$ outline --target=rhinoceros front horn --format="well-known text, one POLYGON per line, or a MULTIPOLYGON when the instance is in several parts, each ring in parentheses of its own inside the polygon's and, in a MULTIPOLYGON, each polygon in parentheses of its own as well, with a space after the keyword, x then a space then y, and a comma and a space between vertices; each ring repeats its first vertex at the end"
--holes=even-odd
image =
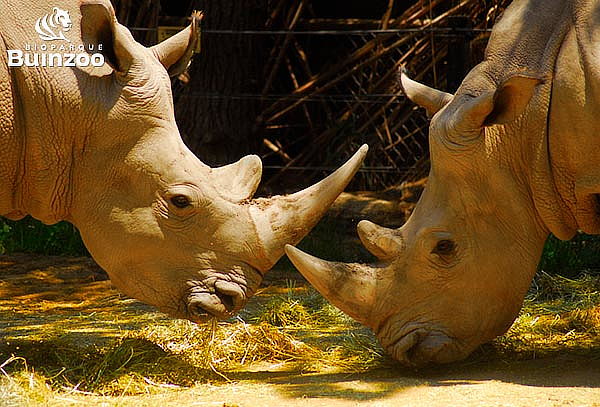
POLYGON ((357 227, 360 238, 367 249, 383 262, 376 264, 345 263, 326 261, 307 254, 296 248, 289 245, 285 247, 286 253, 294 265, 307 280, 328 300, 337 307, 358 321, 372 328, 377 328, 373 324, 377 318, 372 318, 371 315, 376 298, 376 289, 378 284, 387 285, 385 278, 393 275, 388 268, 390 261, 395 257, 399 256, 403 248, 403 244, 400 231, 382 227, 368 221, 361 221, 357 227))
POLYGON ((332 174, 318 183, 304 190, 289 195, 255 199, 249 202, 249 212, 256 229, 259 245, 263 251, 260 261, 254 263, 258 268, 265 271, 272 267, 283 254, 285 244, 296 244, 312 229, 343 190, 360 167, 368 150, 368 145, 363 145, 346 163, 332 174))
POLYGON ((310 255, 290 245, 286 245, 285 252, 294 265, 309 282, 330 302, 356 320, 368 326, 374 321, 370 317, 375 298, 378 268, 374 266, 355 263, 346 263, 326 261, 310 255))

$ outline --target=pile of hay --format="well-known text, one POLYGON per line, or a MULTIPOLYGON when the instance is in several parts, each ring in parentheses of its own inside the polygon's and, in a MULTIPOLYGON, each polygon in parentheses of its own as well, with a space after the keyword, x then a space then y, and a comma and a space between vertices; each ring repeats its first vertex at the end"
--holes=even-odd
POLYGON ((507 333, 494 341, 493 345, 496 351, 505 359, 525 359, 540 358, 565 353, 584 354, 590 357, 600 358, 600 276, 583 275, 576 279, 571 279, 557 275, 550 275, 541 271, 535 278, 519 316, 507 333))
MULTIPOLYGON (((297 288, 292 283, 284 293, 267 297, 244 312, 241 317, 225 322, 202 325, 156 317, 149 318, 147 312, 140 312, 137 328, 102 343, 81 343, 76 335, 57 329, 44 337, 18 340, 18 346, 12 345, 11 356, 0 346, 0 381, 0 400, 25 400, 26 405, 44 404, 48 399, 76 394, 115 396, 159 393, 207 383, 220 384, 247 379, 248 373, 257 370, 307 372, 362 372, 396 365, 383 352, 370 331, 354 322, 330 305, 312 289, 297 288)), ((520 315, 508 333, 482 348, 467 363, 502 359, 507 362, 570 353, 600 357, 600 278, 585 275, 576 280, 541 273, 536 278, 520 315)), ((77 319, 70 319, 72 325, 77 319)))
MULTIPOLYGON (((286 369, 304 372, 341 370, 351 372, 364 371, 389 361, 368 330, 355 323, 329 304, 315 291, 291 287, 286 294, 272 297, 252 313, 245 313, 248 323, 239 317, 230 321, 200 325, 180 320, 158 319, 154 321, 141 314, 139 328, 101 345, 82 343, 64 329, 55 329, 50 335, 30 340, 21 340, 16 348, 13 342, 11 349, 16 352, 5 360, 0 371, 9 383, 2 386, 3 391, 18 389, 28 394, 30 390, 38 395, 40 388, 108 395, 150 393, 168 387, 192 386, 197 383, 224 382, 237 379, 241 373, 260 363, 282 366, 286 369)), ((0 347, 0 354, 6 356, 0 347)))

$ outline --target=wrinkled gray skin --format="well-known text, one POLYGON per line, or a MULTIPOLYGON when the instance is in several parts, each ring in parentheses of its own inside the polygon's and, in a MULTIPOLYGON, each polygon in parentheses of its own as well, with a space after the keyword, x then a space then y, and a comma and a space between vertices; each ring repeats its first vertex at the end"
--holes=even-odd
POLYGON ((600 108, 600 1, 518 0, 511 4, 492 33, 484 61, 469 73, 454 96, 417 83, 403 75, 402 84, 407 96, 427 109, 432 118, 430 128, 431 170, 426 188, 408 222, 398 230, 387 229, 366 221, 359 222, 358 231, 364 246, 380 260, 370 265, 325 262, 289 246, 285 249, 296 266, 319 291, 334 304, 374 330, 382 344, 395 359, 409 365, 449 362, 464 358, 479 345, 505 332, 517 315, 536 268, 544 242, 550 231, 562 239, 569 239, 579 230, 594 234, 599 233, 600 153, 598 112, 600 108))
MULTIPOLYGON (((264 274, 283 253, 284 243, 297 243, 314 225, 360 166, 366 152, 366 145, 345 165, 322 182, 296 194, 265 199, 251 199, 261 178, 261 162, 257 156, 249 156, 230 166, 210 168, 197 159, 184 145, 175 124, 169 74, 176 75, 185 69, 194 50, 199 49, 199 14, 195 14, 189 28, 157 46, 146 48, 135 41, 128 30, 118 23, 109 0, 61 1, 60 8, 68 11, 73 25, 66 35, 73 45, 102 43, 107 65, 97 68, 46 67, 7 67, 7 49, 24 49, 25 44, 43 44, 34 29, 37 19, 51 12, 57 4, 49 1, 32 2, 0 0, 3 17, 0 21, 0 167, 0 215, 17 220, 28 214, 49 224, 62 220, 70 221, 78 227, 89 251, 119 289, 174 316, 199 321, 212 317, 225 318, 240 309, 259 286, 264 274)), ((55 45, 70 45, 66 41, 56 40, 55 45)))

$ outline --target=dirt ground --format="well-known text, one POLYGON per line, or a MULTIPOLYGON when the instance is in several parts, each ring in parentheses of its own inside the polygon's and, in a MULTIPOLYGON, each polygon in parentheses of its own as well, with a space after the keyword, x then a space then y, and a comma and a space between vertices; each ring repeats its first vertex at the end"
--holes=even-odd
MULTIPOLYGON (((282 364, 264 363, 226 374, 229 381, 185 387, 160 385, 151 394, 111 397, 83 394, 74 389, 53 392, 38 405, 61 406, 71 405, 126 406, 420 406, 600 406, 600 360, 572 354, 565 354, 558 357, 537 360, 463 363, 416 372, 397 366, 361 374, 335 371, 304 374, 282 364)), ((82 344, 100 345, 104 342, 140 328, 131 322, 134 316, 143 315, 147 324, 167 318, 144 305, 121 296, 108 282, 100 269, 90 259, 21 256, 0 256, 0 365, 12 355, 19 355, 19 350, 34 336, 43 342, 55 325, 68 324, 65 335, 71 335, 82 344)), ((9 377, 0 382, 0 406, 26 405, 9 377)), ((270 281, 275 287, 290 275, 270 281)), ((267 289, 262 297, 271 295, 267 289)))

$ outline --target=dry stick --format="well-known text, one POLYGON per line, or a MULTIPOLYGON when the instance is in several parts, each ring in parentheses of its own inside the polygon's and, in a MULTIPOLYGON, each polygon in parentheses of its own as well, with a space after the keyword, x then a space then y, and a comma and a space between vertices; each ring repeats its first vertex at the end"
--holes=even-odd
MULTIPOLYGON (((274 176, 269 182, 275 181, 287 168, 293 166, 301 160, 306 156, 310 156, 314 151, 311 150, 310 152, 305 152, 300 154, 291 161, 286 164, 277 175, 274 176)), ((332 134, 333 134, 337 131, 331 128, 326 130, 322 133, 317 136, 313 143, 311 143, 312 146, 317 145, 321 145, 322 142, 328 140, 332 134)), ((346 111, 337 121, 342 121, 350 115, 351 111, 346 111)), ((336 151, 338 154, 340 149, 344 145, 340 145, 340 147, 336 151)))
MULTIPOLYGON (((277 36, 274 45, 271 50, 267 61, 264 68, 264 76, 270 76, 272 72, 278 52, 284 39, 282 36, 277 36)), ((290 7, 287 17, 283 17, 283 27, 289 27, 289 21, 292 17, 292 13, 291 9, 294 7, 290 7)), ((266 85, 264 85, 261 94, 265 94, 269 91, 266 85)), ((295 1, 294 6, 298 3, 299 0, 295 1)), ((281 0, 284 2, 287 0, 281 0)))
MULTIPOLYGON (((389 130, 392 140, 388 145, 394 144, 397 140, 403 137, 395 131, 399 122, 406 120, 406 117, 410 116, 412 112, 412 108, 409 108, 406 103, 393 107, 391 113, 383 117, 387 121, 386 126, 389 122, 395 124, 389 130), (401 118, 397 117, 402 114, 401 118)), ((385 151, 389 150, 393 153, 396 154, 396 158, 393 160, 396 165, 399 157, 402 163, 405 160, 404 155, 401 151, 394 146, 390 149, 386 149, 385 146, 380 146, 380 149, 385 151)))
MULTIPOLYGON (((393 68, 389 70, 387 74, 380 78, 377 83, 370 88, 369 93, 376 89, 388 80, 390 76, 395 75, 397 70, 412 53, 418 54, 427 49, 427 44, 424 38, 413 46, 408 52, 404 54, 402 58, 394 64, 393 68)), ((392 97, 385 105, 378 109, 378 111, 373 115, 367 108, 364 117, 368 118, 367 122, 362 125, 358 130, 359 133, 363 132, 381 116, 385 114, 386 110, 389 109, 390 105, 396 101, 397 97, 392 97)), ((435 67, 435 64, 440 57, 440 54, 436 59, 435 55, 431 62, 425 69, 421 69, 418 77, 422 76, 424 72, 428 71, 432 66, 435 67)), ((349 115, 354 113, 352 108, 341 116, 343 117, 349 117, 349 115)), ((412 150, 409 146, 405 144, 406 148, 410 151, 412 150)))
MULTIPOLYGON (((352 64, 359 59, 371 52, 374 46, 373 42, 369 42, 359 49, 355 51, 340 64, 331 68, 326 72, 319 75, 319 77, 305 84, 294 92, 292 95, 306 91, 314 86, 319 81, 336 75, 344 67, 352 64)), ((411 7, 399 18, 394 21, 392 28, 401 28, 409 26, 417 19, 427 15, 428 11, 428 7, 423 7, 418 3, 416 3, 411 7), (403 18, 407 13, 410 17, 403 18)), ((267 108, 263 113, 264 116, 275 110, 279 105, 287 100, 285 97, 267 108)), ((434 7, 447 0, 434 0, 431 6, 434 7)), ((394 34, 385 34, 380 37, 386 40, 396 35, 394 34)), ((430 22, 422 27, 425 28, 434 23, 430 22)), ((462 5, 457 6, 462 8, 462 5)))
POLYGON ((272 142, 266 138, 264 138, 263 141, 264 145, 272 151, 287 161, 290 161, 291 159, 287 153, 284 152, 282 148, 276 145, 272 142))
MULTIPOLYGON (((426 39, 422 38, 415 43, 411 49, 404 54, 394 65, 390 72, 394 73, 397 72, 398 68, 403 65, 406 60, 414 54, 418 53, 418 51, 424 49, 426 46, 426 39)), ((369 115, 367 120, 358 130, 358 132, 364 132, 368 126, 372 124, 379 114, 375 115, 369 115)), ((385 111, 385 109, 389 107, 390 104, 394 103, 397 97, 393 97, 382 107, 379 110, 379 112, 385 111)), ((382 81, 378 82, 382 84, 382 81)))
POLYGON ((401 144, 405 146, 409 151, 410 149, 406 143, 406 140, 417 134, 422 131, 428 126, 424 125, 409 133, 405 136, 403 137, 399 137, 398 140, 391 144, 383 148, 385 149, 382 150, 388 150, 393 148, 399 144, 401 144))
MULTIPOLYGON (((418 54, 425 50, 427 45, 427 38, 423 38, 416 43, 394 66, 393 73, 397 72, 397 68, 403 63, 403 61, 414 53, 418 54)), ((390 105, 395 102, 396 98, 391 98, 386 104, 386 105, 379 110, 377 114, 372 115, 367 111, 365 116, 370 118, 358 131, 359 133, 363 131, 379 117, 385 113, 386 108, 389 108, 390 105)), ((326 142, 335 132, 331 128, 318 135, 313 144, 318 144, 326 142)), ((355 110, 362 103, 357 103, 356 105, 352 106, 339 117, 337 121, 343 121, 348 118, 353 114, 355 110)), ((396 162, 386 151, 382 151, 390 163, 394 166, 396 166, 396 162)), ((409 152, 413 150, 402 140, 401 142, 409 152)), ((339 153, 344 146, 340 145, 336 152, 339 153)), ((378 85, 383 83, 383 79, 378 81, 378 85)), ((303 154, 295 160, 303 158, 303 154)), ((376 132, 379 133, 379 131, 376 127, 376 132)), ((429 69, 431 64, 430 64, 428 68, 429 69)))
MULTIPOLYGON (((286 107, 267 119, 266 122, 274 121, 307 100, 327 90, 362 68, 366 65, 368 65, 379 58, 411 39, 416 35, 410 34, 394 43, 389 47, 387 47, 375 53, 367 59, 354 66, 348 71, 338 76, 334 79, 310 93, 305 95, 286 107)), ((314 79, 313 83, 319 79, 314 79)))
POLYGON ((276 7, 274 8, 266 22, 265 25, 266 29, 271 27, 283 8, 284 5, 288 3, 288 1, 286 0, 280 0, 276 7))
MULTIPOLYGON (((382 153, 386 156, 388 163, 392 164, 393 167, 397 168, 396 160, 390 154, 387 150, 381 150, 380 154, 382 153)), ((383 141, 383 136, 381 133, 383 132, 378 128, 376 128, 375 131, 379 138, 383 141)))
MULTIPOLYGON (((377 112, 373 114, 370 112, 368 107, 364 109, 366 114, 363 116, 368 118, 367 122, 362 125, 356 132, 361 133, 376 120, 381 116, 385 114, 386 110, 397 100, 397 97, 392 97, 385 103, 383 107, 379 108, 377 112)), ((411 49, 404 54, 400 60, 395 63, 391 72, 396 72, 399 66, 403 64, 406 59, 410 57, 414 52, 419 50, 419 47, 422 43, 421 50, 426 46, 426 39, 420 39, 411 49)), ((362 104, 359 103, 352 105, 344 112, 340 116, 337 121, 344 121, 354 114, 359 105, 362 106, 362 104)), ((322 137, 318 137, 317 140, 327 140, 327 136, 332 133, 325 131, 322 137)), ((375 88, 377 88, 379 84, 383 83, 383 79, 377 83, 375 88)), ((388 157, 393 164, 395 166, 394 160, 388 157)), ((376 127, 376 133, 378 130, 376 127)))
POLYGON ((395 0, 389 0, 387 9, 382 18, 381 23, 381 29, 386 30, 388 27, 391 15, 394 5, 395 0))
MULTIPOLYGON (((330 30, 334 31, 341 30, 347 30, 350 28, 351 30, 370 29, 380 29, 381 25, 381 19, 375 19, 345 18, 312 18, 310 19, 304 19, 299 23, 298 27, 304 30, 310 31, 313 30, 330 30)), ((398 19, 391 19, 390 17, 389 21, 392 25, 398 19)))
MULTIPOLYGON (((383 146, 383 150, 388 150, 392 149, 398 153, 399 153, 396 147, 398 144, 402 144, 408 151, 412 152, 412 149, 405 141, 413 137, 417 134, 424 132, 428 127, 428 122, 423 125, 417 125, 415 130, 411 132, 404 136, 399 136, 396 141, 384 147, 383 146)), ((396 134, 399 128, 406 125, 405 124, 408 120, 412 120, 413 115, 409 112, 410 113, 405 114, 402 119, 398 119, 394 118, 392 121, 395 125, 389 130, 394 134, 396 134)), ((426 72, 430 70, 435 61, 430 61, 427 66, 420 70, 418 77, 420 77, 426 72)), ((443 50, 445 51, 448 49, 444 48, 443 50)))
MULTIPOLYGON (((385 119, 385 114, 387 110, 391 108, 392 104, 397 101, 397 96, 395 96, 390 98, 387 102, 374 113, 369 113, 363 117, 367 117, 367 121, 363 123, 361 127, 357 131, 360 133, 365 132, 368 127, 370 126, 382 115, 385 119)), ((402 63, 404 59, 408 57, 418 46, 418 42, 415 46, 396 63, 390 72, 395 72, 402 63)), ((394 134, 398 127, 403 124, 393 120, 391 121, 396 124, 392 127, 391 132, 394 134)), ((425 39, 423 39, 423 45, 413 53, 417 54, 421 51, 425 49, 427 44, 425 39)), ((421 71, 428 71, 431 67, 431 63, 421 71)), ((405 146, 409 151, 413 150, 405 144, 405 146)), ((397 108, 401 108, 404 106, 400 106, 397 108)), ((393 142, 392 145, 396 145, 393 142)))
MULTIPOLYGON (((286 65, 292 81, 293 85, 297 88, 299 85, 290 60, 289 57, 286 57, 286 65)), ((309 124, 311 130, 314 129, 314 125, 307 106, 304 103, 303 107, 303 111, 307 121, 309 124)))
MULTIPOLYGON (((283 58, 293 34, 286 34, 278 55, 267 79, 265 85, 263 89, 262 95, 265 96, 270 88, 276 75, 283 58)), ((300 0, 300 2, 292 19, 292 20, 288 26, 288 30, 293 30, 301 14, 305 4, 305 0, 300 0)))
MULTIPOLYGON (((429 12, 429 8, 423 8, 418 4, 416 4, 407 10, 403 15, 410 15, 410 18, 400 18, 394 21, 394 26, 402 26, 407 24, 411 20, 419 18, 425 15, 429 12)), ((423 26, 426 27, 435 24, 466 5, 469 1, 464 1, 433 20, 430 20, 429 23, 423 26)), ((352 62, 362 56, 364 52, 372 50, 373 43, 372 41, 353 53, 353 58, 348 63, 352 62)), ((335 69, 330 69, 329 71, 312 80, 310 83, 304 85, 304 89, 309 88, 319 81, 319 79, 323 80, 323 77, 331 76, 333 74, 339 73, 339 70, 335 69)), ((309 152, 307 151, 294 158, 286 167, 293 165, 307 156, 309 152)), ((329 137, 336 132, 329 130, 331 131, 326 131, 317 136, 317 140, 329 139, 329 137)), ((395 69, 387 73, 385 77, 378 81, 375 86, 378 86, 386 80, 393 74, 395 74, 395 69)), ((444 0, 439 0, 430 3, 430 7, 434 7, 444 0)), ((412 150, 406 143, 404 139, 399 142, 404 145, 407 150, 412 150)), ((386 107, 388 107, 392 103, 396 101, 395 97, 386 107)), ((422 46, 422 49, 417 50, 416 54, 420 54, 420 50, 427 48, 422 46)), ((309 97, 316 95, 318 91, 308 96, 309 97)), ((336 81, 328 86, 329 87, 340 81, 336 81)), ((301 89, 295 91, 294 94, 298 94, 301 89)), ((394 126, 396 128, 400 127, 401 123, 394 126)), ((275 105, 281 103, 281 100, 273 104, 275 105)), ((321 92, 326 89, 318 88, 321 92)), ((402 108, 402 105, 398 105, 398 109, 402 108)), ((350 74, 354 73, 356 69, 350 72, 350 74)), ((395 146, 391 148, 393 149, 396 151, 395 146)), ((286 170, 284 168, 280 174, 286 170)), ((399 44, 393 44, 397 46, 399 44)), ((423 126, 418 128, 423 128, 423 126)))
POLYGON ((309 79, 313 77, 313 75, 306 53, 297 40, 294 38, 293 43, 297 55, 305 72, 305 73, 309 79))
MULTIPOLYGON (((351 69, 322 86, 307 94, 285 108, 274 114, 264 122, 268 123, 277 119, 304 102, 308 99, 327 90, 344 79, 356 72, 364 66, 381 57, 416 36, 416 33, 405 36, 391 45, 383 49, 381 52, 377 52, 365 60, 352 67, 351 69)), ((452 14, 461 9, 464 5, 468 4, 471 0, 463 0, 460 4, 442 14, 428 24, 428 26, 435 24, 452 14)), ((319 77, 300 87, 305 88, 308 86, 313 86, 320 79, 319 77)), ((273 105, 263 111, 263 115, 269 112, 273 106, 273 105)), ((369 51, 376 47, 372 39, 369 51)), ((332 76, 331 69, 325 76, 332 76)), ((291 94, 296 94, 299 90, 291 94)), ((335 72, 339 74, 339 70, 335 72)))

